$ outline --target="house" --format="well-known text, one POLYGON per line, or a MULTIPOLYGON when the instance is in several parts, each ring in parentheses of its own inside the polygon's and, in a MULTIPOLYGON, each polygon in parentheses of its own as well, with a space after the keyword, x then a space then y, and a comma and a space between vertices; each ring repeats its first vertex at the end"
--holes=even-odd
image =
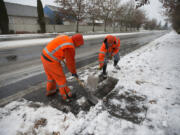
MULTIPOLYGON (((104 21, 99 19, 100 20, 96 19, 95 20, 94 22, 95 26, 103 26, 104 25, 104 21)), ((87 19, 83 21, 84 24, 92 26, 93 24, 92 19, 91 21, 88 17, 87 19)))
MULTIPOLYGON (((5 4, 7 11, 9 19, 9 26, 11 31, 14 31, 14 33, 22 33, 37 32, 39 30, 38 21, 37 23, 38 18, 37 7, 30 6, 26 5, 24 5, 13 3, 5 2, 5 4)), ((47 25, 49 22, 49 20, 47 16, 45 16, 46 22, 47 25)))
POLYGON ((75 19, 71 16, 68 16, 66 13, 66 15, 61 12, 60 13, 59 7, 54 6, 50 5, 46 5, 44 8, 44 12, 46 16, 48 16, 50 20, 50 24, 61 24, 68 25, 73 24, 75 23, 75 19))

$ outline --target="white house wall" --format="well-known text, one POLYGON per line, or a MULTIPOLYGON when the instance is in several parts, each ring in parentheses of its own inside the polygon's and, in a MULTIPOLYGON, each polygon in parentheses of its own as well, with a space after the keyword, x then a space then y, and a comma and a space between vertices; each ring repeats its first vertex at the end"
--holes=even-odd
MULTIPOLYGON (((22 32, 37 33, 40 29, 39 25, 38 24, 36 19, 34 18, 29 18, 31 19, 26 18, 12 17, 11 19, 10 17, 9 27, 11 31, 12 29, 15 33, 22 32)), ((64 32, 74 32, 75 30, 76 25, 51 25, 47 24, 46 27, 46 32, 59 32, 57 33, 64 32)), ((92 26, 79 26, 79 31, 81 32, 85 32, 92 31, 92 26)), ((104 26, 95 26, 95 31, 102 31, 104 30, 104 26)), ((106 28, 108 32, 112 32, 113 31, 112 27, 108 27, 106 28)), ((116 29, 116 31, 119 31, 119 29, 116 29)))

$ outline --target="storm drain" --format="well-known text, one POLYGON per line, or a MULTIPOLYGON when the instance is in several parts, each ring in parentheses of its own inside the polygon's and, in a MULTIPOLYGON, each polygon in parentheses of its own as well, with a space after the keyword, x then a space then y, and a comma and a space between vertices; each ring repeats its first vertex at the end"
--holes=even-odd
POLYGON ((120 92, 120 95, 118 89, 122 89, 121 88, 117 88, 117 89, 111 92, 103 101, 105 107, 111 115, 117 117, 117 118, 121 118, 132 122, 138 124, 145 120, 147 112, 146 101, 147 97, 143 95, 139 94, 136 92, 132 90, 128 90, 123 92, 120 92))
MULTIPOLYGON (((71 112, 76 115, 77 114, 82 110, 87 112, 93 105, 88 101, 86 97, 87 97, 86 93, 83 92, 83 88, 75 81, 70 83, 73 84, 73 88, 74 87, 72 91, 77 95, 76 99, 69 103, 64 103, 60 101, 61 100, 57 98, 50 98, 53 100, 49 100, 51 105, 54 107, 58 108, 58 109, 63 111, 64 112, 71 112)), ((99 84, 97 88, 92 94, 99 98, 99 99, 103 99, 107 94, 113 90, 118 81, 117 79, 110 77, 109 78, 103 81, 99 84)), ((58 95, 54 96, 56 97, 58 95)))
MULTIPOLYGON (((83 111, 87 112, 93 105, 88 101, 86 97, 87 97, 86 93, 85 93, 83 88, 76 82, 78 81, 73 81, 68 83, 68 86, 72 86, 74 88, 71 88, 72 92, 72 93, 76 93, 76 98, 71 101, 70 103, 66 103, 61 100, 61 96, 59 94, 58 90, 57 90, 56 94, 49 97, 46 97, 45 94, 45 88, 42 88, 38 91, 36 91, 27 95, 24 97, 25 99, 37 102, 43 102, 44 104, 53 106, 53 107, 66 113, 71 112, 76 115, 77 114, 81 111, 83 111)), ((97 89, 93 92, 94 95, 100 99, 103 99, 107 94, 113 90, 118 81, 117 79, 111 77, 103 81, 99 84, 97 89)))

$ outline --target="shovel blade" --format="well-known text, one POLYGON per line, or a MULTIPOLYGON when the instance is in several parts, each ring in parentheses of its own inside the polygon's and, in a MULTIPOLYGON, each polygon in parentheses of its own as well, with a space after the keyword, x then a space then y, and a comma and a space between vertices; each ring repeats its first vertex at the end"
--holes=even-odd
POLYGON ((95 76, 89 75, 87 79, 87 82, 88 88, 92 90, 93 91, 95 91, 98 85, 99 79, 100 78, 95 76))
POLYGON ((85 96, 87 100, 93 104, 94 105, 96 105, 98 102, 98 98, 92 94, 89 90, 84 87, 80 85, 81 91, 82 89, 83 96, 85 96))

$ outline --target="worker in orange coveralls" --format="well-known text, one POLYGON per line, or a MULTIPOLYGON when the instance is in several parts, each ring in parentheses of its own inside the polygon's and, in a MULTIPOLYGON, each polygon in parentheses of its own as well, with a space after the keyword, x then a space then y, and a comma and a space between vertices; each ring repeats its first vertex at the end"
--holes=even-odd
POLYGON ((66 78, 63 71, 62 64, 63 60, 65 62, 68 69, 72 74, 72 76, 79 78, 78 77, 76 70, 75 59, 75 47, 78 47, 84 44, 83 36, 80 34, 76 34, 71 37, 66 35, 62 35, 58 36, 50 42, 47 45, 43 50, 42 53, 41 58, 44 68, 47 78, 47 85, 46 96, 52 95, 56 93, 56 85, 58 86, 59 90, 60 93, 63 100, 64 101, 69 102, 73 95, 72 94, 66 83, 66 78))
POLYGON ((116 38, 116 37, 111 35, 107 35, 105 38, 103 43, 100 49, 99 56, 99 65, 100 65, 99 69, 103 69, 103 71, 101 75, 103 78, 107 78, 107 74, 106 70, 108 61, 109 59, 111 60, 113 56, 114 58, 114 67, 118 70, 120 70, 120 67, 117 65, 120 58, 119 54, 120 46, 120 39, 116 38))

